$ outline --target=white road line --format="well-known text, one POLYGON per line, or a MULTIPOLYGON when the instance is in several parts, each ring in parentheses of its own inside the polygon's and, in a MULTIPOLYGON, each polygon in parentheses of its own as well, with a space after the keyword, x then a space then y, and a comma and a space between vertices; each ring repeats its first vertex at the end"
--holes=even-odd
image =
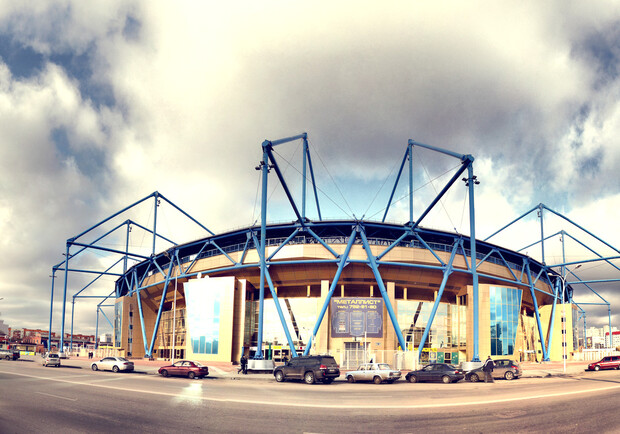
MULTIPOLYGON (((207 401, 286 407, 317 408, 356 409, 421 409, 451 407, 458 407, 484 405, 558 397, 564 397, 570 395, 576 395, 620 389, 620 385, 614 385, 605 387, 576 391, 554 393, 532 396, 518 397, 499 399, 494 398, 485 400, 449 403, 423 404, 393 405, 383 405, 377 404, 361 405, 296 403, 284 402, 267 402, 242 399, 222 398, 218 398, 199 396, 191 396, 192 399, 207 401)), ((0 371, 0 373, 8 374, 39 379, 100 388, 143 394, 187 398, 187 394, 155 391, 150 391, 82 382, 65 380, 56 378, 42 377, 14 372, 0 371)))
POLYGON ((39 394, 56 398, 61 399, 72 401, 74 402, 77 401, 77 398, 69 398, 57 395, 40 392, 34 392, 38 394, 39 394))

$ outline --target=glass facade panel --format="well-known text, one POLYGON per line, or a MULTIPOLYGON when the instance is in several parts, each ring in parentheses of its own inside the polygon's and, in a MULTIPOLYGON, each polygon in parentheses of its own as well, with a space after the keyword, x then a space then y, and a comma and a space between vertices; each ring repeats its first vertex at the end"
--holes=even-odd
POLYGON ((188 326, 191 337, 191 345, 194 353, 201 354, 217 354, 219 345, 220 313, 220 303, 221 291, 208 291, 201 288, 195 288, 187 287, 185 290, 188 303, 187 311, 188 317, 188 326))
MULTIPOLYGON (((311 336, 319 312, 316 299, 308 298, 287 298, 279 297, 280 307, 282 312, 290 335, 292 340, 301 344, 307 344, 311 336)), ((264 309, 263 338, 264 342, 276 344, 288 344, 284 330, 273 299, 266 299, 264 302, 264 309)), ((256 345, 257 331, 257 323, 253 322, 249 327, 251 331, 250 336, 246 337, 245 345, 256 345)), ((259 308, 259 301, 247 302, 254 316, 257 317, 259 308)))
MULTIPOLYGON (((429 352, 428 359, 423 352, 422 360, 431 360, 437 355, 433 350, 456 348, 465 345, 466 335, 466 306, 458 306, 454 304, 440 303, 424 346, 425 350, 429 352)), ((409 350, 413 350, 419 347, 424 332, 429 321, 434 302, 410 300, 397 300, 397 319, 409 350)))
POLYGON ((518 328, 518 324, 521 301, 522 291, 514 288, 499 287, 492 286, 489 288, 490 314, 491 355, 512 355, 514 352, 516 336, 518 328))

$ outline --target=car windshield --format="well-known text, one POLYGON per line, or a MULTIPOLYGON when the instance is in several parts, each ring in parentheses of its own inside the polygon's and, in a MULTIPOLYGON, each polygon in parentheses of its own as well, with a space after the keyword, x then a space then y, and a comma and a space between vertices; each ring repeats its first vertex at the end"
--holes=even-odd
POLYGON ((51 358, 57 358, 60 357, 56 354, 49 354, 48 357, 51 358))
POLYGON ((194 362, 194 365, 198 367, 202 367, 205 365, 203 365, 199 362, 194 362))
POLYGON ((125 362, 128 361, 128 360, 122 357, 118 357, 118 360, 121 361, 125 362))
POLYGON ((380 363, 382 364, 378 364, 378 369, 383 370, 389 370, 391 369, 389 365, 385 363, 380 363))

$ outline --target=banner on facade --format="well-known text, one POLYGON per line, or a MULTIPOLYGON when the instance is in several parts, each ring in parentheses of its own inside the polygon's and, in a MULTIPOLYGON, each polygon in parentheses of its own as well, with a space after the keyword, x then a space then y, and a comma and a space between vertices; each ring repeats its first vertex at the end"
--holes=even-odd
POLYGON ((332 298, 330 303, 331 315, 331 337, 335 338, 358 337, 367 337, 372 338, 383 337, 383 299, 379 298, 332 298))

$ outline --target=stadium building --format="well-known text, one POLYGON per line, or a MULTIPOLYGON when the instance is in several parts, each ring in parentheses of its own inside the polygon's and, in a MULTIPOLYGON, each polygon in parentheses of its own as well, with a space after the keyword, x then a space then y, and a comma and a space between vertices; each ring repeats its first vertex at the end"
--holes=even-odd
MULTIPOLYGON (((575 349, 573 329, 578 317, 570 302, 572 287, 561 292, 562 276, 550 267, 526 255, 475 238, 475 229, 473 157, 409 141, 383 220, 321 220, 306 133, 295 137, 262 143, 263 159, 257 168, 262 174, 261 224, 221 234, 215 234, 141 258, 141 262, 123 270, 114 288, 114 346, 119 354, 127 357, 186 358, 202 361, 236 362, 244 351, 258 368, 304 353, 331 353, 344 368, 354 367, 363 360, 385 361, 406 369, 427 361, 452 362, 478 361, 488 355, 519 360, 560 360, 575 349), (415 221, 410 198, 410 221, 402 224, 384 222, 400 177, 411 164, 416 145, 460 159, 460 165, 448 183, 415 221), (427 229, 421 223, 445 192, 463 177, 469 193, 470 235, 427 229), (293 199, 273 152, 274 147, 297 139, 303 142, 303 193, 300 205, 293 199), (287 224, 267 224, 267 182, 276 175, 297 218, 287 224), (306 217, 306 179, 313 188, 319 219, 311 220, 306 217)), ((76 241, 81 235, 68 241, 67 246, 93 247, 76 241)), ((68 265, 63 262, 53 269, 65 271, 65 291, 68 265)), ((152 194, 156 201, 166 199, 159 193, 152 194)))

